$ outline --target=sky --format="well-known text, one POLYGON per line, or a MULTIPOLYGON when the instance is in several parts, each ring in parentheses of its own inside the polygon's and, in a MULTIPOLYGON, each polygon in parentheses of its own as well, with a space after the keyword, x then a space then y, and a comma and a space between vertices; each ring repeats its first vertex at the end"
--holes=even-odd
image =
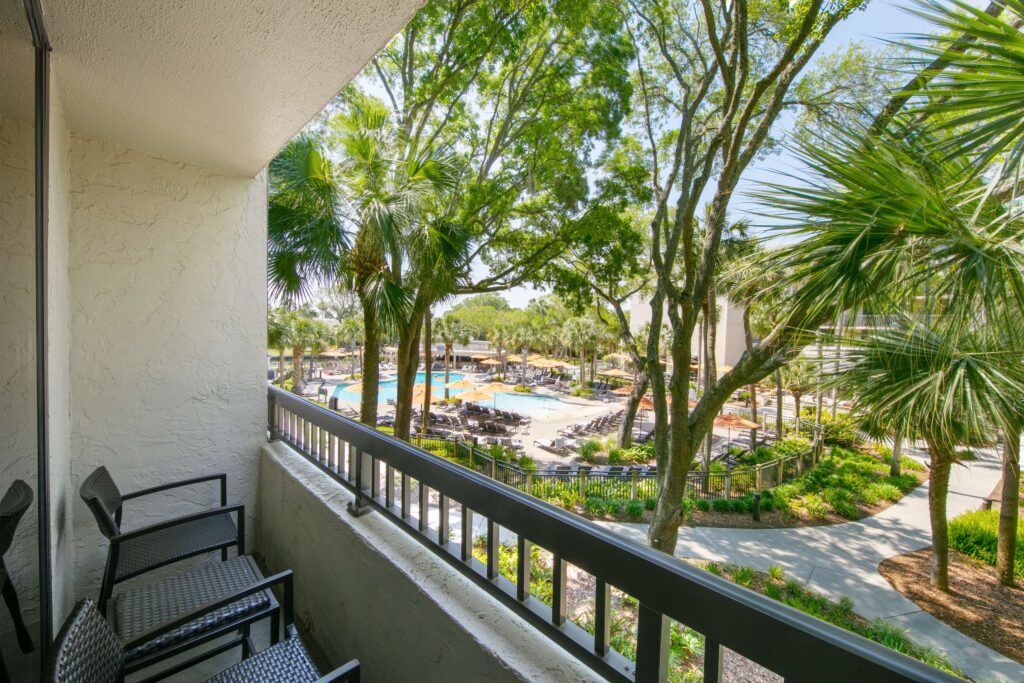
MULTIPOLYGON (((826 39, 818 54, 823 55, 843 48, 851 42, 860 42, 869 47, 881 47, 892 41, 897 41, 911 34, 929 33, 929 24, 900 8, 909 6, 908 1, 872 0, 864 10, 855 13, 836 27, 826 39)), ((778 180, 780 173, 799 173, 799 164, 786 150, 755 163, 745 172, 739 185, 736 198, 732 207, 731 218, 740 219, 752 206, 741 196, 761 182, 778 180)), ((521 286, 502 293, 513 307, 525 307, 530 300, 545 293, 528 286, 521 286)), ((455 303, 456 299, 439 308, 438 313, 442 312, 455 303)), ((478 275, 483 276, 487 272, 481 264, 478 275)), ((756 217, 751 217, 755 225, 760 219, 756 217)), ((976 0, 971 4, 980 4, 980 0, 976 0)))

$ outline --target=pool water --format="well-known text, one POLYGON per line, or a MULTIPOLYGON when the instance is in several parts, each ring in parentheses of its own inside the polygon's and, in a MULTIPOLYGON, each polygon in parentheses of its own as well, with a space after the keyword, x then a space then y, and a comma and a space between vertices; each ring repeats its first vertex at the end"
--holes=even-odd
MULTIPOLYGON (((484 406, 516 412, 533 417, 545 417, 563 410, 570 406, 556 398, 531 394, 509 392, 507 393, 494 393, 494 399, 479 404, 484 406)), ((380 382, 378 401, 382 403, 397 398, 397 380, 393 379, 380 382)), ((358 404, 361 393, 344 391, 349 384, 336 386, 332 395, 342 401, 358 404)), ((444 372, 433 372, 431 383, 433 392, 444 392, 444 372)), ((457 382, 465 376, 461 373, 451 372, 449 376, 449 383, 457 382)), ((414 384, 425 383, 425 372, 417 372, 414 384)), ((449 396, 454 396, 468 390, 464 389, 449 389, 449 396)))

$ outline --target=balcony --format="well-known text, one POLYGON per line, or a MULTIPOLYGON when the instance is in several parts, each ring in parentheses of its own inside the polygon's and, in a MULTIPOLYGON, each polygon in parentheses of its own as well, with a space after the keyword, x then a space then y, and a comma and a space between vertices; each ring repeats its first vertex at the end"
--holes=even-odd
POLYGON ((272 387, 268 389, 268 428, 272 441, 262 452, 257 510, 257 551, 273 570, 289 566, 296 571, 297 607, 313 636, 333 660, 358 655, 370 680, 404 680, 411 676, 444 681, 470 672, 502 672, 513 679, 667 681, 670 656, 669 626, 674 620, 704 635, 704 675, 706 681, 739 680, 728 671, 737 654, 787 680, 872 681, 928 681, 957 680, 918 662, 841 630, 670 557, 630 543, 581 518, 272 387), (625 656, 611 647, 612 590, 637 600, 636 658, 625 656), (569 617, 569 568, 593 577, 592 630, 584 629, 569 617), (551 604, 531 595, 530 549, 535 545, 551 553, 551 604), (515 582, 501 573, 501 545, 516 547, 515 582), (394 657, 396 643, 409 657, 394 657))

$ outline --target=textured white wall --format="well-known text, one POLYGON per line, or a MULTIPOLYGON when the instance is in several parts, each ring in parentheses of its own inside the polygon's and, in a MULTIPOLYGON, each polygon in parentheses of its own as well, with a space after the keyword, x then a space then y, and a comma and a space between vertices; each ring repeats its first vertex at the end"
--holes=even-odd
MULTIPOLYGON (((205 473, 228 472, 230 502, 245 502, 251 514, 257 478, 259 446, 265 442, 266 180, 223 176, 198 167, 151 157, 107 143, 72 135, 70 252, 72 471, 75 487, 98 465, 106 465, 123 491, 205 473)), ((89 512, 75 493, 76 584, 78 596, 96 593, 107 548, 89 512)), ((214 502, 216 486, 206 486, 127 505, 126 527, 136 526, 214 502)))
MULTIPOLYGON (((38 498, 35 476, 36 467, 34 241, 34 168, 33 125, 27 121, 0 117, 0 260, 0 497, 14 479, 21 478, 29 484, 38 498)), ((30 624, 38 621, 38 591, 36 537, 36 509, 34 504, 23 518, 5 561, 20 598, 25 618, 30 624)), ((0 622, 5 633, 12 627, 6 615, 0 622)))

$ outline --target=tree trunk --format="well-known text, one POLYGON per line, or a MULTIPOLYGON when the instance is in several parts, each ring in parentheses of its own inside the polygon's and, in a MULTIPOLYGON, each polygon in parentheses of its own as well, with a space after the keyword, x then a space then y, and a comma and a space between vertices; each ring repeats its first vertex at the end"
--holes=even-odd
POLYGON ((302 394, 304 384, 303 371, 304 347, 301 345, 296 345, 292 351, 292 371, 293 383, 292 392, 298 395, 302 394))
POLYGON ((947 497, 951 465, 953 458, 952 451, 927 438, 931 458, 928 496, 929 502, 933 554, 931 574, 931 584, 941 590, 948 592, 948 540, 947 497))
POLYGON ((642 373, 637 379, 632 392, 629 396, 624 409, 622 421, 619 429, 617 441, 620 448, 627 448, 631 446, 632 442, 632 433, 639 404, 647 389, 648 381, 645 373, 642 373))
MULTIPOLYGON (((431 315, 429 309, 424 313, 423 334, 424 361, 425 373, 424 382, 425 386, 423 402, 421 425, 421 433, 426 434, 429 428, 432 382, 432 352, 431 315)), ((446 354, 446 375, 447 373, 447 352, 446 354)))
POLYGON ((595 383, 596 379, 596 359, 597 353, 596 348, 591 355, 590 372, 590 381, 595 383))
POLYGON ((817 334, 817 358, 818 372, 816 380, 815 397, 815 425, 816 429, 820 429, 821 425, 821 418, 823 410, 823 395, 820 378, 824 376, 822 339, 819 331, 817 334))
POLYGON ((521 350, 521 382, 524 386, 526 383, 527 361, 528 350, 529 346, 524 346, 521 350))
POLYGON ((276 383, 280 386, 283 387, 285 377, 284 368, 284 349, 278 349, 278 370, 276 383))
POLYGON ((799 436, 800 433, 800 418, 801 400, 802 394, 796 392, 792 392, 794 397, 795 411, 795 421, 796 431, 799 436))
POLYGON ((783 399, 784 397, 782 383, 781 369, 776 369, 775 373, 776 395, 776 425, 775 429, 777 441, 782 439, 783 417, 783 399))
POLYGON ((580 355, 580 367, 579 386, 582 390, 586 385, 586 362, 585 351, 581 346, 580 355))
POLYGON ((892 453, 890 468, 890 476, 900 476, 901 472, 902 445, 903 437, 902 429, 898 428, 894 431, 892 453))
POLYGON ((450 382, 450 370, 449 366, 450 358, 450 350, 451 348, 446 342, 445 347, 445 357, 444 361, 445 365, 445 398, 446 400, 450 399, 448 385, 450 382))
MULTIPOLYGON (((745 307, 743 314, 743 323, 745 339, 745 349, 748 354, 753 352, 753 337, 749 320, 749 307, 745 307)), ((753 382, 749 385, 751 412, 751 420, 756 423, 758 418, 757 409, 757 383, 753 382)), ((755 448, 756 442, 757 429, 750 429, 750 447, 752 451, 755 448)))
POLYGON ((1014 586, 1014 564, 1016 549, 1016 536, 1019 523, 1020 443, 1020 431, 1014 431, 1010 433, 1004 433, 1004 440, 1002 466, 1002 483, 998 532, 996 569, 1001 585, 1014 586))
POLYGON ((377 417, 379 386, 380 339, 376 311, 372 306, 363 306, 363 315, 364 335, 362 369, 362 385, 360 403, 360 422, 375 428, 377 417))
MULTIPOLYGON (((399 331, 397 365, 396 408, 395 417, 395 437, 405 440, 409 440, 412 413, 415 378, 418 369, 419 353, 419 344, 421 333, 420 317, 423 313, 415 313, 412 320, 399 331)), ((429 375, 429 366, 425 370, 429 375)))

